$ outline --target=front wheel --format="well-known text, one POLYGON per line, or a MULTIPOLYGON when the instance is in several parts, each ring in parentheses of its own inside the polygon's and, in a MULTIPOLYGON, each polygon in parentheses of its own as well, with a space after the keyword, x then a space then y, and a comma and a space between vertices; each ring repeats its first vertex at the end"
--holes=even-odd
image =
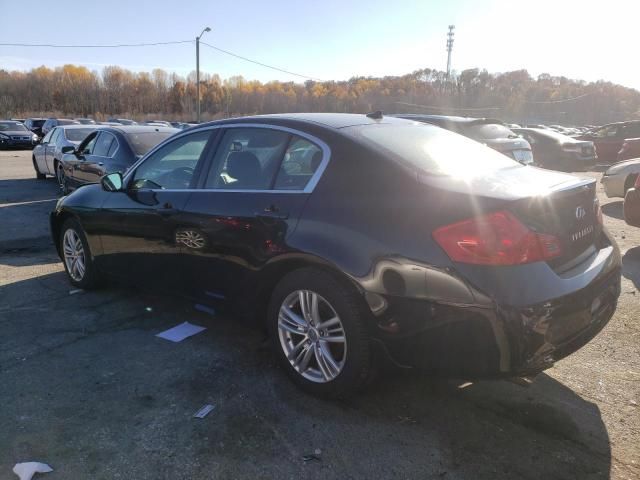
POLYGON ((275 288, 269 307, 268 320, 273 346, 280 363, 292 380, 301 388, 309 393, 326 398, 343 398, 353 394, 363 387, 370 378, 371 366, 370 342, 365 323, 366 312, 358 295, 332 275, 322 270, 307 268, 292 272, 284 277, 275 288))
POLYGON ((91 252, 84 231, 77 220, 70 218, 63 225, 60 236, 60 249, 65 269, 72 285, 84 289, 92 289, 99 285, 101 278, 93 263, 91 252))
POLYGON ((65 195, 69 194, 70 191, 67 185, 66 177, 63 166, 61 162, 56 162, 56 178, 60 187, 62 194, 65 195))
POLYGON ((36 179, 39 180, 44 180, 46 177, 46 175, 40 172, 36 162, 35 157, 32 157, 33 166, 36 174, 36 179))

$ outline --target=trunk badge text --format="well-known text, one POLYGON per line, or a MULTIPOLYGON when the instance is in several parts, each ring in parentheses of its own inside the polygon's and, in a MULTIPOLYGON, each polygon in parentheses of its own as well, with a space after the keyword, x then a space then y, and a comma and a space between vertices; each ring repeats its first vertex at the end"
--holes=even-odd
POLYGON ((572 241, 576 241, 590 234, 594 231, 594 229, 593 225, 590 226, 585 228, 577 232, 572 234, 571 237, 572 241))
POLYGON ((584 218, 586 215, 586 211, 582 206, 578 206, 576 209, 575 213, 576 219, 580 220, 584 218))

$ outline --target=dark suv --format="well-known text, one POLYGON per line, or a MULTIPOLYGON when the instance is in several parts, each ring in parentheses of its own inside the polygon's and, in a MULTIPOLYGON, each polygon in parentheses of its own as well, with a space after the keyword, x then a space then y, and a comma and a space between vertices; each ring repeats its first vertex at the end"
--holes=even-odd
POLYGON ((51 130, 56 127, 61 125, 65 125, 80 124, 80 122, 75 120, 69 119, 48 118, 42 126, 42 134, 45 135, 51 130))
POLYGON ((430 123, 465 136, 484 144, 508 156, 525 165, 532 165, 534 161, 530 144, 525 140, 510 130, 502 121, 488 118, 480 118, 434 115, 408 114, 399 114, 398 117, 417 121, 424 123, 430 123))
POLYGON ((34 133, 41 139, 44 135, 42 132, 42 128, 46 120, 42 118, 28 118, 24 123, 25 126, 34 133))

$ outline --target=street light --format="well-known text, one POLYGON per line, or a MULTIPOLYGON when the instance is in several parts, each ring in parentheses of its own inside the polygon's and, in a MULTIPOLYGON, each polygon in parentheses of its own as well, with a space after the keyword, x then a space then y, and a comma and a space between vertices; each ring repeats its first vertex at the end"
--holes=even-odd
POLYGON ((196 37, 196 83, 197 105, 197 123, 200 123, 201 119, 200 94, 199 69, 199 47, 200 39, 204 33, 212 31, 210 27, 205 27, 200 35, 196 37))

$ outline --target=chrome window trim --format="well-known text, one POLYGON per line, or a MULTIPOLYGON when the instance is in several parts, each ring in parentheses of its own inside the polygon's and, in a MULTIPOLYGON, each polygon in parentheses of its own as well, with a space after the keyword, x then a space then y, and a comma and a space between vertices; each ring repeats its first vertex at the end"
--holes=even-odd
POLYGON ((157 145, 135 163, 131 166, 124 178, 123 184, 127 186, 139 165, 161 148, 167 143, 178 139, 184 136, 208 130, 212 130, 235 128, 260 128, 283 131, 306 139, 316 145, 322 150, 323 156, 319 166, 310 179, 304 189, 291 190, 277 189, 256 190, 254 189, 213 189, 209 188, 195 189, 151 189, 151 191, 172 192, 180 191, 201 192, 257 193, 300 194, 308 194, 312 193, 327 167, 330 160, 331 150, 327 143, 320 139, 305 132, 291 128, 277 125, 254 123, 235 123, 210 126, 196 127, 184 132, 178 133, 157 145))

